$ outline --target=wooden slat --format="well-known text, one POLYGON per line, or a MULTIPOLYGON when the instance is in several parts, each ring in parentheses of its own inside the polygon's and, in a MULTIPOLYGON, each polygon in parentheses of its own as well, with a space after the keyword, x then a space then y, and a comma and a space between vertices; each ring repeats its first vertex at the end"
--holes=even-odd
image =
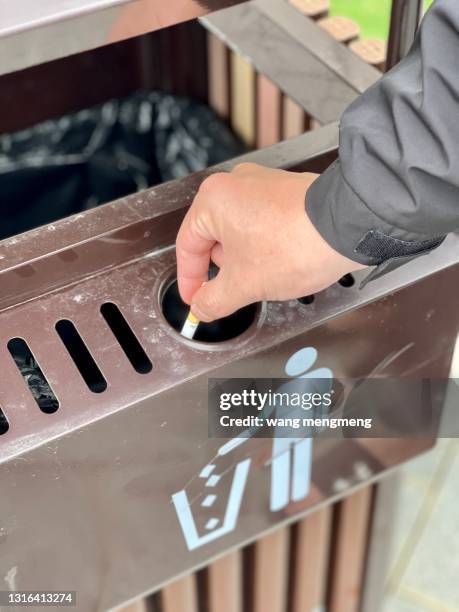
POLYGON ((393 516, 396 511, 401 481, 400 474, 396 471, 386 476, 376 484, 375 498, 371 521, 371 528, 369 533, 368 552, 367 560, 365 564, 364 589, 362 600, 361 612, 373 612, 381 608, 385 597, 385 587, 388 576, 393 544, 393 516))
POLYGON ((311 118, 309 124, 309 129, 312 130, 318 129, 323 126, 322 125, 317 119, 311 118))
POLYGON ((276 85, 268 78, 260 74, 257 78, 257 148, 269 146, 278 142, 281 138, 281 110, 282 96, 280 91, 276 85))
MULTIPOLYGON (((283 115, 282 121, 283 129, 283 138, 290 138, 298 135, 310 129, 314 129, 320 125, 316 120, 308 116, 300 106, 290 98, 285 96, 283 100, 283 107, 282 111, 283 115)), ((327 17, 329 9, 329 0, 289 0, 291 5, 295 7, 300 13, 314 20, 316 20, 327 17)))
POLYGON ((330 0, 289 0, 290 4, 300 11, 303 14, 311 18, 316 19, 321 18, 327 16, 329 9, 330 0))
POLYGON ((207 36, 208 59, 209 105, 224 119, 229 118, 230 108, 229 79, 229 52, 225 44, 216 36, 209 32, 207 36))
POLYGON ((161 593, 162 607, 162 612, 198 612, 198 602, 196 578, 196 574, 191 574, 177 580, 163 588, 161 593))
POLYGON ((363 586, 363 571, 367 546, 368 528, 371 509, 372 495, 372 486, 367 486, 354 493, 342 501, 340 505, 335 547, 333 554, 334 558, 332 575, 329 612, 358 612, 360 605, 361 593, 363 586))
POLYGON ((297 526, 297 540, 295 544, 295 565, 293 569, 293 587, 291 612, 306 612, 325 608, 325 589, 328 570, 329 549, 331 526, 332 508, 329 506, 319 510, 300 521, 297 526))
POLYGON ((242 612, 243 607, 242 592, 242 552, 237 550, 212 563, 208 568, 208 608, 209 612, 242 612))
POLYGON ((231 122, 233 129, 248 147, 253 147, 255 143, 255 75, 254 70, 250 63, 241 56, 235 53, 231 53, 231 122))
POLYGON ((360 31, 359 25, 354 21, 346 17, 336 16, 321 18, 317 23, 321 27, 326 31, 336 40, 342 43, 348 43, 358 38, 360 31))
POLYGON ((125 606, 125 607, 119 609, 118 612, 148 612, 149 608, 147 601, 147 599, 143 598, 142 598, 125 606))
POLYGON ((253 612, 285 612, 287 599, 288 577, 289 533, 288 528, 280 528, 256 542, 254 557, 254 593, 253 612))
POLYGON ((285 139, 300 135, 307 129, 307 117, 303 109, 295 102, 290 98, 284 95, 283 104, 283 118, 282 122, 283 126, 283 138, 285 139))
POLYGON ((383 71, 386 62, 387 46, 384 40, 373 38, 367 38, 354 41, 350 43, 349 48, 367 63, 383 71))
MULTIPOLYGON (((234 6, 231 11, 217 11, 203 21, 209 29, 225 40, 231 40, 231 49, 244 57, 249 57, 253 67, 276 83, 281 90, 300 104, 308 113, 325 124, 336 120, 359 93, 376 81, 381 74, 372 67, 365 64, 352 53, 341 53, 341 45, 310 19, 298 14, 297 10, 284 1, 274 0, 254 0, 234 6), (311 87, 304 86, 310 81, 311 87)), ((233 91, 231 98, 234 103, 241 103, 241 97, 233 91)))

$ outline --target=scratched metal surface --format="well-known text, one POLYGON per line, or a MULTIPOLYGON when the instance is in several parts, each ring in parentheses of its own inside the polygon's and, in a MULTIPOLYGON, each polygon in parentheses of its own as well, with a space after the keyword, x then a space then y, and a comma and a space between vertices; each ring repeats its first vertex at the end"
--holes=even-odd
MULTIPOLYGON (((403 277, 407 285, 422 269, 422 260, 417 269, 403 269, 397 277, 359 291, 357 287, 345 288, 338 285, 320 294, 312 305, 306 306, 294 301, 283 304, 271 303, 264 305, 255 324, 240 337, 215 346, 209 345, 202 349, 199 344, 187 342, 172 330, 162 316, 159 299, 162 287, 175 273, 174 249, 170 249, 122 266, 7 310, 0 314, 0 361, 2 365, 2 383, 0 387, 0 405, 10 424, 10 430, 1 436, 0 461, 6 461, 16 455, 157 395, 185 380, 201 376, 218 367, 228 366, 235 360, 276 345, 309 329, 391 293, 403 277), (41 412, 7 350, 7 342, 16 336, 25 339, 38 362, 60 403, 58 413, 51 415, 41 412), (108 383, 107 391, 96 395, 86 386, 54 328, 57 320, 70 319, 76 326, 108 383), (107 302, 116 302, 154 365, 153 371, 146 375, 138 374, 129 363, 120 346, 100 314, 100 306, 107 302)), ((459 252, 459 238, 453 237, 446 251, 459 252)), ((439 256, 431 264, 431 269, 440 269, 446 260, 439 256)), ((355 276, 362 279, 364 273, 355 276)))
POLYGON ((78 610, 89 612, 108 609, 142 593, 153 591, 166 581, 206 563, 219 554, 254 539, 270 529, 345 494, 431 446, 433 440, 423 438, 407 439, 323 440, 314 444, 310 487, 302 499, 289 501, 279 511, 270 511, 272 440, 251 440, 220 457, 217 452, 225 441, 207 438, 207 377, 280 376, 290 355, 309 346, 319 351, 314 367, 330 367, 336 377, 361 377, 386 362, 385 375, 446 376, 458 317, 455 301, 443 299, 457 275, 456 265, 387 297, 353 309, 354 288, 333 287, 310 307, 298 303, 270 304, 260 325, 249 330, 247 336, 211 351, 184 343, 162 323, 155 305, 157 279, 173 265, 173 253, 127 266, 54 295, 5 312, 1 317, 2 343, 21 328, 62 405, 54 415, 41 415, 3 352, 0 400, 11 422, 11 431, 1 440, 3 456, 16 455, 0 465, 0 577, 15 575, 15 588, 62 588, 62 584, 78 591, 78 610), (107 391, 97 396, 88 391, 53 332, 53 323, 60 316, 72 316, 109 384, 107 391), (115 299, 153 362, 153 371, 145 376, 134 372, 97 313, 102 300, 115 299), (215 485, 199 475, 207 465, 214 465, 215 485), (201 505, 208 494, 217 496, 211 507, 201 505), (220 521, 214 529, 208 526, 211 519, 220 521))
MULTIPOLYGON (((385 376, 447 377, 459 314, 456 304, 459 236, 452 234, 439 249, 358 290, 358 283, 349 288, 336 285, 318 295, 311 306, 293 301, 263 305, 253 326, 236 339, 209 347, 187 342, 170 329, 161 315, 158 298, 161 288, 174 272, 173 235, 204 173, 170 183, 0 243, 0 278, 2 285, 0 308, 0 405, 11 427, 0 439, 0 574, 6 588, 71 588, 78 591, 78 611, 104 611, 144 592, 151 592, 173 577, 209 562, 212 558, 363 484, 432 445, 433 439, 325 440, 314 444, 310 488, 301 499, 289 500, 279 510, 271 511, 272 440, 250 440, 225 454, 218 453, 223 441, 207 438, 207 377, 282 376, 288 357, 304 348, 317 359, 311 366, 331 368, 334 377, 359 378, 383 366, 385 376), (55 414, 44 414, 38 408, 5 346, 14 336, 25 338, 61 404, 55 414), (54 330, 55 323, 64 317, 74 322, 108 383, 107 390, 96 395, 88 389, 54 330), (153 371, 141 375, 134 370, 99 313, 105 301, 116 302, 152 362, 153 371), (217 481, 199 476, 210 463, 217 481), (211 507, 201 504, 210 491, 216 497, 211 507)), ((320 169, 327 165, 336 145, 336 125, 245 157, 275 166, 320 169)))

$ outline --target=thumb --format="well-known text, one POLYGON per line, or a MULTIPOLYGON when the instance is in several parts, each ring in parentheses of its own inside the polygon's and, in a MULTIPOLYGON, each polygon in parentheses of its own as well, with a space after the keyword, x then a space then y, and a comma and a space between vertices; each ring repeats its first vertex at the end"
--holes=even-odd
POLYGON ((229 276, 223 267, 219 272, 215 278, 203 284, 201 288, 197 290, 193 296, 191 306, 191 311, 200 321, 209 322, 230 315, 238 309, 246 305, 242 291, 239 285, 232 282, 229 276))

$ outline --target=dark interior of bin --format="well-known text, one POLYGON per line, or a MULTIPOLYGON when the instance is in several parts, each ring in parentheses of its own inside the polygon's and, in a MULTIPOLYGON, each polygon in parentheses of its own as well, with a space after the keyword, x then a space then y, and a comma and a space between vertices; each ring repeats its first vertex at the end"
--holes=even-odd
POLYGON ((0 76, 0 133, 17 131, 47 119, 58 117, 66 113, 93 106, 115 97, 122 97, 138 89, 156 89, 179 95, 186 95, 203 102, 207 102, 207 72, 206 31, 194 20, 155 32, 43 64, 10 74, 0 76))
MULTIPOLYGON (((0 198, 3 214, 0 240, 69 215, 177 177, 163 171, 168 158, 161 165, 155 161, 154 145, 163 146, 154 135, 154 142, 139 138, 134 142, 132 131, 126 135, 126 108, 120 108, 119 125, 104 150, 97 152, 97 159, 87 168, 78 168, 79 175, 75 175, 77 163, 55 163, 52 138, 70 141, 69 131, 59 134, 59 129, 48 123, 48 139, 43 146, 43 122, 52 122, 85 110, 110 106, 110 101, 122 102, 134 118, 136 108, 143 105, 142 98, 154 92, 159 95, 186 96, 192 110, 186 109, 188 121, 193 112, 200 112, 200 123, 195 132, 208 129, 212 144, 196 157, 192 148, 187 153, 190 163, 181 165, 184 174, 240 154, 245 150, 240 140, 234 136, 223 118, 219 118, 208 108, 207 55, 207 33, 198 21, 194 20, 125 41, 75 55, 0 77, 0 198), (45 174, 33 166, 25 170, 21 157, 14 167, 14 153, 9 153, 12 134, 25 134, 26 139, 37 126, 41 128, 36 138, 40 155, 44 149, 49 161, 45 174), (140 166, 136 161, 125 171, 116 161, 122 139, 125 143, 126 152, 122 161, 131 159, 129 154, 138 152, 143 165, 138 174, 145 173, 140 181, 130 180, 129 173, 135 174, 140 166), (2 135, 8 135, 2 147, 2 135), (92 187, 96 195, 92 198, 90 194, 92 187)), ((27 153, 35 148, 21 138, 13 141, 20 154, 27 153)), ((78 123, 72 135, 78 146, 78 123)), ((68 150, 64 150, 60 158, 67 156, 68 150)))

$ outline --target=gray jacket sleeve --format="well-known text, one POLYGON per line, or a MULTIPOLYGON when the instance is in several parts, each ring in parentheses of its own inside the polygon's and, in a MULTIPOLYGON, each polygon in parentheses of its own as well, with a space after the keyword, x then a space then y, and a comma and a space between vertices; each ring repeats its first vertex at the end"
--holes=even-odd
POLYGON ((342 116, 340 127, 339 158, 313 184, 307 194, 306 209, 314 225, 331 246, 352 260, 369 265, 377 265, 376 276, 438 246, 448 232, 459 229, 459 2, 455 0, 436 0, 424 18, 412 49, 403 60, 351 104, 342 116))

